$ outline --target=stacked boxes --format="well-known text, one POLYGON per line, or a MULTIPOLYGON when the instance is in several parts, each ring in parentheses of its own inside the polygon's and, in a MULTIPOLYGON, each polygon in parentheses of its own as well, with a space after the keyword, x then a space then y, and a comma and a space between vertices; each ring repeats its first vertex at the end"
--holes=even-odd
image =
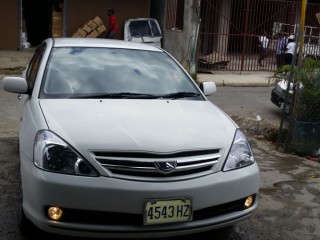
POLYGON ((106 27, 104 26, 103 22, 100 18, 100 17, 97 16, 93 19, 88 21, 82 28, 78 28, 78 29, 72 36, 72 37, 89 38, 96 38, 100 36, 106 31, 106 27))
POLYGON ((61 37, 63 37, 63 13, 61 12, 54 12, 56 11, 52 12, 52 37, 56 38, 61 37))

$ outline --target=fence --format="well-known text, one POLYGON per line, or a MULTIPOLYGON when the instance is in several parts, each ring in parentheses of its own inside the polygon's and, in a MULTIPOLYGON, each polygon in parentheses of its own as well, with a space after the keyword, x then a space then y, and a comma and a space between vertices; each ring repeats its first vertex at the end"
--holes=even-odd
MULTIPOLYGON (((208 72, 215 70, 246 71, 273 71, 277 69, 275 52, 279 33, 292 34, 298 34, 299 24, 298 26, 301 9, 301 2, 293 1, 267 0, 202 0, 200 13, 201 21, 199 55, 198 70, 208 72), (259 55, 258 40, 263 31, 266 31, 269 42, 268 46, 267 57, 262 61, 263 67, 259 66, 258 61, 259 55)), ((309 44, 308 47, 310 54, 318 51, 320 57, 320 49, 318 45, 320 37, 320 26, 316 18, 316 13, 320 12, 320 4, 308 4, 306 16, 306 26, 305 44, 309 44)))

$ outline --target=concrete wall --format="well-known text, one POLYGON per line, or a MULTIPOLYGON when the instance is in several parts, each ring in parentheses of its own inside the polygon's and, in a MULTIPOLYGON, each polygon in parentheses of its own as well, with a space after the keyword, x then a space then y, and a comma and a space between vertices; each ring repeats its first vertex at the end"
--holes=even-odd
POLYGON ((1 0, 0 7, 0 27, 1 31, 0 44, 0 49, 11 50, 16 50, 18 49, 20 45, 19 40, 20 42, 19 27, 19 21, 20 17, 19 10, 19 0, 1 0))
POLYGON ((118 32, 116 38, 123 39, 124 24, 125 20, 132 18, 146 17, 150 17, 150 0, 130 0, 132 1, 124 0, 67 0, 67 11, 65 15, 66 20, 66 37, 70 37, 80 27, 96 16, 100 17, 106 26, 108 25, 108 21, 107 10, 110 6, 114 8, 118 23, 118 32))
POLYGON ((196 36, 198 23, 199 0, 185 0, 183 30, 178 30, 164 29, 164 33, 163 48, 171 54, 188 70, 190 69, 190 65, 193 59, 193 52, 195 47, 196 41, 196 36))

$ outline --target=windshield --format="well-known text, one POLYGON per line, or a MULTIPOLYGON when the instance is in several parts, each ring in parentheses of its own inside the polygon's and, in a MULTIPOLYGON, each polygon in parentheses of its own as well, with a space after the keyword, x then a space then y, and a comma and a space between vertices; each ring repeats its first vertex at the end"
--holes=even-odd
POLYGON ((149 24, 147 20, 141 20, 137 21, 131 21, 129 26, 130 32, 132 37, 151 36, 152 36, 151 30, 149 24))
POLYGON ((132 37, 161 37, 161 32, 159 27, 157 23, 154 19, 148 19, 144 20, 131 20, 129 26, 130 33, 132 37))
POLYGON ((161 52, 148 51, 125 49, 101 48, 69 48, 55 48, 52 52, 47 67, 40 95, 41 98, 114 98, 164 98, 170 96, 174 98, 180 98, 203 99, 196 87, 192 81, 175 61, 165 53, 161 52))

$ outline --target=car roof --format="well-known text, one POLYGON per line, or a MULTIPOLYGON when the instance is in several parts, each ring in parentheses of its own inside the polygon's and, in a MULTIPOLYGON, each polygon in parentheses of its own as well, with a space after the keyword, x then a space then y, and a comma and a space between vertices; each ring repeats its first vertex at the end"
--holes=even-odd
POLYGON ((132 42, 121 40, 108 39, 98 38, 50 38, 52 39, 47 39, 47 41, 52 42, 53 47, 102 47, 113 48, 132 49, 143 50, 154 51, 163 52, 163 50, 155 46, 147 44, 141 43, 132 42))

